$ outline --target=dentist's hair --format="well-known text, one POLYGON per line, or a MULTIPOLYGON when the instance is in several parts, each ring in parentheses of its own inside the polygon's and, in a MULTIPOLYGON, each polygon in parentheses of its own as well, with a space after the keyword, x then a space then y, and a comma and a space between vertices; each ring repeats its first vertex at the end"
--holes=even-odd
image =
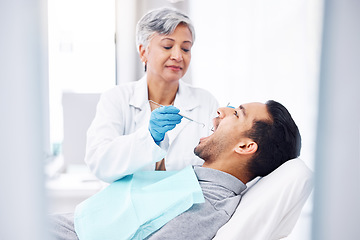
POLYGON ((149 12, 142 17, 137 24, 136 29, 136 45, 139 52, 139 46, 142 45, 146 48, 151 40, 151 39, 155 33, 167 35, 173 33, 175 29, 179 24, 183 24, 187 26, 192 34, 193 42, 195 41, 195 31, 192 22, 188 16, 181 12, 175 9, 167 8, 159 8, 161 9, 156 9, 149 12))
POLYGON ((253 178, 257 176, 264 176, 268 174, 285 162, 299 156, 301 148, 301 136, 298 128, 288 110, 281 104, 272 100, 266 102, 267 110, 272 120, 268 121, 255 121, 252 128, 248 133, 248 136, 256 142, 258 146, 258 149, 248 166, 249 172, 253 174, 253 178))

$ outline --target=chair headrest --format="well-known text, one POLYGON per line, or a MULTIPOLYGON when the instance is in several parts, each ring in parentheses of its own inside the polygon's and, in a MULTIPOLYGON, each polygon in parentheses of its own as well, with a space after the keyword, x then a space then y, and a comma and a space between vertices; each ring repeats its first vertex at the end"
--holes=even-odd
POLYGON ((255 179, 248 184, 249 188, 244 195, 232 218, 217 232, 215 239, 225 239, 229 240, 234 239, 278 239, 286 236, 291 233, 300 215, 301 211, 313 188, 313 173, 305 164, 301 159, 297 158, 288 161, 268 175, 260 179, 255 179))

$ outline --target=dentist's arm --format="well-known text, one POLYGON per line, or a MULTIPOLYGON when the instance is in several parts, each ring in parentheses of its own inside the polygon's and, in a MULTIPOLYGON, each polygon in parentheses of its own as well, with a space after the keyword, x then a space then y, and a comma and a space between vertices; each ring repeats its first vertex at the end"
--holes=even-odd
POLYGON ((101 180, 110 183, 135 172, 141 169, 148 168, 165 157, 167 153, 167 149, 163 149, 156 144, 149 130, 149 122, 150 116, 145 114, 137 115, 136 109, 129 107, 129 104, 123 104, 123 102, 129 102, 128 97, 126 93, 119 94, 117 91, 103 93, 98 104, 95 117, 90 126, 87 132, 86 152, 85 161, 91 171, 101 180), (149 119, 147 120, 136 120, 142 124, 135 129, 134 123, 129 123, 140 117, 149 119))

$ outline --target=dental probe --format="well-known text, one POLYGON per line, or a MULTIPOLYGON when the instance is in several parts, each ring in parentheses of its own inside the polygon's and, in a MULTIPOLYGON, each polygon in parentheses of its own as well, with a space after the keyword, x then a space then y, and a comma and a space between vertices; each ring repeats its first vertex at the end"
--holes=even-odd
MULTIPOLYGON (((205 127, 205 124, 194 120, 182 114, 178 113, 179 115, 188 120, 198 124, 201 125, 203 126, 201 127, 205 127)), ((149 100, 149 102, 150 102, 161 107, 165 106, 158 103, 153 101, 154 100, 149 100)))

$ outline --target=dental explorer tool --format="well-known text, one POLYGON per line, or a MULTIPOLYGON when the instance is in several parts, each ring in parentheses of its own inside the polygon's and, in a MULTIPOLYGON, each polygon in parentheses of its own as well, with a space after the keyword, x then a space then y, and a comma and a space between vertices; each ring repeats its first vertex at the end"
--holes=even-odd
MULTIPOLYGON (((198 124, 201 125, 203 126, 201 127, 205 127, 205 124, 194 120, 182 114, 178 113, 179 115, 188 120, 198 124)), ((147 100, 150 102, 158 106, 162 107, 165 105, 162 105, 152 100, 147 100)))

